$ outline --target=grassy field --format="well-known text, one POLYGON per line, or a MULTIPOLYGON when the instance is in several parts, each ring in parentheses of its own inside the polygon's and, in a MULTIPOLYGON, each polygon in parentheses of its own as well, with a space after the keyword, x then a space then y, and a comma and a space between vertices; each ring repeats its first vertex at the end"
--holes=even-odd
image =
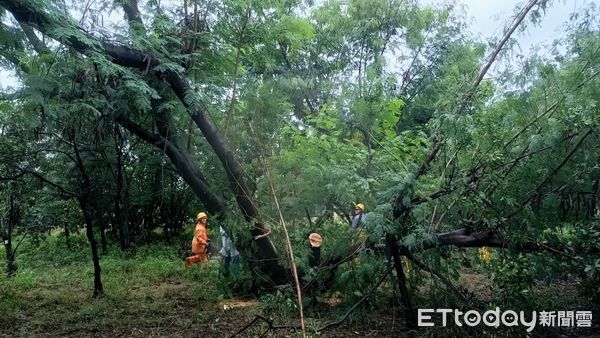
MULTIPOLYGON (((260 296, 240 292, 239 284, 248 281, 249 276, 239 277, 235 286, 221 275, 218 259, 214 259, 208 266, 200 265, 186 268, 177 252, 177 244, 156 243, 138 247, 132 254, 124 254, 114 246, 101 257, 102 277, 105 294, 97 298, 92 297, 93 273, 88 244, 84 236, 71 237, 69 250, 63 237, 54 235, 37 243, 26 241, 17 255, 18 273, 9 279, 4 272, 6 267, 4 251, 0 255, 0 336, 22 337, 31 336, 128 336, 229 337, 254 319, 257 314, 272 319, 274 324, 297 324, 297 309, 293 299, 276 292, 266 293, 260 296)), ((373 337, 390 336, 399 337, 453 335, 453 331, 427 330, 408 332, 404 326, 403 311, 389 303, 391 287, 388 282, 377 293, 374 300, 361 308, 339 327, 320 333, 318 337, 373 337)), ((573 283, 564 282, 542 285, 531 295, 540 301, 539 306, 545 308, 548 304, 561 305, 565 310, 580 301, 573 283)), ((324 323, 337 320, 350 306, 333 297, 324 301, 317 310, 307 309, 307 325, 309 329, 319 327, 324 323)), ((471 271, 462 273, 460 282, 480 299, 492 301, 494 297, 487 278, 483 273, 471 271)), ((258 336, 268 328, 266 322, 258 322, 247 332, 247 336, 258 336)), ((291 337, 297 335, 289 330, 270 331, 269 336, 291 337)), ((423 295, 426 291, 428 281, 423 287, 423 295)), ((576 335, 586 333, 572 331, 576 335)))
POLYGON ((28 243, 18 255, 18 273, 9 279, 4 273, 0 274, 0 326, 3 334, 19 336, 52 334, 57 335, 163 335, 181 331, 191 335, 195 332, 210 330, 222 331, 226 322, 218 317, 230 314, 218 308, 228 291, 226 285, 219 273, 218 262, 214 261, 209 267, 197 266, 186 269, 177 255, 176 245, 156 244, 138 248, 133 255, 124 255, 114 248, 101 258, 102 276, 105 293, 102 297, 92 299, 93 272, 87 244, 83 238, 71 238, 71 250, 66 250, 58 237, 52 237, 37 246, 38 250, 32 250, 32 243, 28 243))
MULTIPOLYGON (((71 249, 67 249, 63 237, 53 236, 36 244, 30 242, 24 243, 17 255, 18 273, 9 279, 4 272, 6 266, 4 251, 0 255, 2 272, 0 276, 0 336, 176 336, 226 337, 236 332, 254 319, 257 314, 272 318, 276 322, 286 321, 293 322, 295 318, 286 318, 288 314, 295 317, 296 306, 287 298, 273 294, 263 297, 261 303, 256 295, 233 294, 230 283, 221 275, 218 260, 213 258, 209 266, 197 265, 186 268, 178 255, 176 244, 150 244, 137 248, 133 254, 124 254, 114 247, 101 257, 102 277, 105 295, 97 298, 92 297, 93 271, 87 242, 83 236, 70 238, 71 249)), ((389 333, 401 331, 399 311, 398 313, 382 314, 374 323, 350 321, 338 330, 329 332, 326 336, 342 337, 348 334, 379 335, 382 329, 389 333), (397 321, 396 327, 389 328, 388 321, 397 321)), ((251 337, 267 329, 266 323, 257 323, 248 332, 251 337)), ((274 331, 271 336, 290 336, 290 331, 274 331)), ((317 319, 309 319, 309 324, 317 325, 317 319)), ((319 318, 319 323, 329 318, 319 318)))

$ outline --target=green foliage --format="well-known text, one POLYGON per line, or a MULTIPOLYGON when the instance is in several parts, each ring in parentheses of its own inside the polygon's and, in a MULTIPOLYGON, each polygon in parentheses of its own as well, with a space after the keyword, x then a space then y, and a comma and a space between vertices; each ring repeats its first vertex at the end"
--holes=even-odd
POLYGON ((365 295, 373 284, 381 277, 381 272, 385 270, 385 262, 381 260, 381 257, 376 257, 370 252, 366 250, 360 250, 357 256, 343 268, 338 273, 335 284, 332 291, 338 291, 343 292, 344 297, 343 301, 352 304, 365 295))
POLYGON ((527 257, 519 254, 508 257, 502 257, 492 260, 492 265, 490 269, 493 271, 490 276, 494 286, 497 297, 497 302, 505 306, 509 304, 515 304, 526 305, 526 300, 530 298, 529 296, 535 283, 533 273, 533 267, 527 257))
POLYGON ((298 313, 298 305, 296 301, 293 288, 289 285, 285 284, 281 289, 274 292, 263 295, 260 299, 260 306, 262 311, 273 319, 280 319, 292 317, 298 313))

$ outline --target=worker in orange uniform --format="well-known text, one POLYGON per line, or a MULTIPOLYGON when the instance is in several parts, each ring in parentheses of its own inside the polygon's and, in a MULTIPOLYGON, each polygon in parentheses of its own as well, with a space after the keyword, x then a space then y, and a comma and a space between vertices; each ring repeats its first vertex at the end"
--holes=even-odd
POLYGON ((197 216, 197 222, 195 226, 195 230, 194 235, 192 242, 192 250, 193 256, 190 256, 185 259, 185 265, 188 266, 201 262, 208 262, 208 258, 206 252, 208 242, 208 238, 206 229, 207 221, 207 214, 201 211, 197 216))

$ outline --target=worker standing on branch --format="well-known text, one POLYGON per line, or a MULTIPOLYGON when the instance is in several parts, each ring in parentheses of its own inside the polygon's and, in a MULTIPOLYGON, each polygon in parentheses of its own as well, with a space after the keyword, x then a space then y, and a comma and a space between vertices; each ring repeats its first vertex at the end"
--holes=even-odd
POLYGON ((351 225, 351 229, 354 233, 352 242, 352 246, 356 246, 363 249, 368 238, 368 234, 364 228, 364 223, 367 216, 364 211, 366 210, 363 203, 359 203, 355 205, 354 214, 351 225))
POLYGON ((194 236, 192 242, 192 256, 187 257, 185 260, 185 265, 188 266, 201 262, 208 262, 207 255, 207 250, 208 238, 206 229, 207 221, 207 214, 201 211, 197 216, 197 222, 195 226, 194 236))

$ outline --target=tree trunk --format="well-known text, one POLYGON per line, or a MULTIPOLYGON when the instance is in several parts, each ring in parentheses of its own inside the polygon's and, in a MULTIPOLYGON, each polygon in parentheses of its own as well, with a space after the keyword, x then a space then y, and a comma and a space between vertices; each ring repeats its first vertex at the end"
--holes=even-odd
POLYGON ((108 250, 107 247, 107 243, 105 227, 105 223, 104 214, 98 202, 94 200, 94 205, 93 209, 96 215, 95 219, 97 223, 99 230, 100 234, 101 246, 103 254, 106 254, 108 250))
POLYGON ((6 253, 7 267, 7 275, 12 276, 17 272, 17 266, 15 260, 17 248, 13 248, 13 231, 15 227, 18 223, 20 218, 20 208, 18 203, 15 199, 15 195, 11 192, 9 196, 9 208, 7 224, 6 230, 4 230, 4 226, 2 227, 3 233, 3 239, 6 253))
POLYGON ((408 289, 406 285, 406 277, 402 266, 401 257, 398 246, 397 240, 394 235, 386 234, 386 244, 393 258, 395 268, 397 276, 398 288, 400 292, 401 300, 403 304, 407 311, 406 322, 406 326, 409 328, 415 328, 417 320, 408 289))
POLYGON ((75 135, 71 135, 71 143, 74 153, 74 161, 79 173, 80 178, 79 183, 80 192, 77 196, 86 226, 86 234, 90 245, 92 256, 92 260, 94 268, 94 288, 93 297, 97 297, 103 294, 103 286, 101 280, 101 271, 97 246, 94 234, 94 221, 103 222, 99 218, 99 209, 97 204, 100 199, 97 192, 92 185, 91 180, 86 170, 75 135))
POLYGON ((13 276, 15 275, 17 270, 17 266, 15 260, 16 252, 12 250, 11 246, 11 242, 9 241, 6 246, 7 260, 7 275, 9 276, 13 276))
POLYGON ((95 239, 93 228, 93 212, 90 207, 87 196, 81 196, 79 199, 80 207, 82 211, 86 225, 86 233, 90 246, 92 255, 92 259, 94 268, 94 288, 93 297, 97 297, 103 294, 103 287, 101 279, 101 268, 100 266, 96 240, 95 239))
MULTIPOLYGON (((202 132, 221 162, 225 170, 231 190, 234 194, 239 208, 246 221, 252 224, 251 233, 253 237, 270 233, 263 223, 259 221, 260 215, 256 202, 246 182, 244 171, 234 152, 202 110, 186 105, 192 114, 191 118, 202 132)), ((254 241, 259 249, 255 258, 260 264, 263 272, 267 273, 274 283, 278 284, 289 280, 289 273, 279 262, 279 256, 275 247, 267 235, 254 241)), ((157 125, 163 137, 169 140, 181 155, 191 158, 175 133, 171 129, 170 115, 164 111, 159 113, 157 125)), ((182 78, 169 76, 171 86, 181 101, 185 103, 184 97, 190 90, 189 86, 182 78)), ((223 207, 218 210, 220 212, 225 210, 223 201, 223 207)), ((240 243, 234 243, 238 248, 240 243)), ((193 167, 197 168, 194 162, 193 167)), ((180 168, 174 163, 178 169, 180 168)))
POLYGON ((122 251, 127 251, 129 248, 128 229, 128 225, 125 220, 122 213, 121 200, 121 192, 118 187, 117 195, 115 196, 114 205, 115 219, 117 224, 118 230, 119 239, 120 247, 122 251))
POLYGON ((586 220, 589 220, 595 216, 598 204, 598 196, 600 196, 600 179, 595 181, 592 187, 592 193, 591 193, 586 212, 586 220))
MULTIPOLYGON (((151 133, 143 128, 124 117, 118 117, 118 122, 128 130, 144 140, 154 145, 166 154, 183 178, 210 213, 217 214, 226 211, 225 201, 211 190, 201 172, 189 153, 179 143, 175 133, 162 130, 162 135, 171 135, 168 139, 163 136, 151 133)), ((235 182, 232 188, 245 219, 249 222, 254 222, 251 231, 252 237, 267 233, 266 227, 262 223, 255 221, 258 217, 258 210, 245 183, 239 162, 233 158, 234 156, 228 145, 212 140, 220 145, 221 149, 231 161, 223 158, 222 162, 228 163, 231 168, 227 171, 230 182, 241 174, 242 178, 239 185, 235 182)), ((267 274, 275 284, 287 281, 289 277, 287 271, 279 264, 277 251, 268 236, 254 241, 258 248, 257 257, 251 257, 258 262, 262 262, 261 270, 267 274)), ((233 243, 240 249, 249 246, 245 243, 233 243)), ((163 128, 167 125, 164 120, 163 128)))
POLYGON ((71 249, 70 236, 70 231, 68 222, 66 222, 64 226, 64 230, 65 240, 67 248, 71 249))
POLYGON ((7 270, 6 270, 8 277, 12 276, 16 273, 17 267, 15 263, 15 254, 12 248, 12 226, 10 220, 7 221, 7 228, 5 231, 4 224, 4 218, 0 219, 2 223, 2 231, 3 229, 2 236, 3 242, 6 254, 7 270))
POLYGON ((123 158, 123 139, 119 125, 115 124, 114 127, 114 135, 116 158, 116 191, 114 203, 115 220, 117 224, 119 237, 120 247, 122 251, 127 251, 129 248, 129 235, 127 210, 123 210, 122 204, 123 206, 124 191, 127 187, 124 187, 125 182, 123 173, 124 169, 123 158))
POLYGON ((366 165, 365 168, 365 177, 369 177, 371 173, 372 169, 372 164, 373 154, 371 136, 367 129, 365 129, 362 127, 358 127, 359 131, 363 134, 365 146, 367 147, 366 165))

